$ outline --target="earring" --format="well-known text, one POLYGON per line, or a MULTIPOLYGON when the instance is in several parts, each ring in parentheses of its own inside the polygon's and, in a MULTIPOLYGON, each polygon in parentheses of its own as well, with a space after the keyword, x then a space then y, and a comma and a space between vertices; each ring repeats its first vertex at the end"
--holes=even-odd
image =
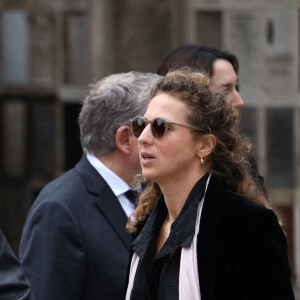
POLYGON ((203 165, 205 164, 204 160, 201 156, 200 160, 200 164, 203 165))

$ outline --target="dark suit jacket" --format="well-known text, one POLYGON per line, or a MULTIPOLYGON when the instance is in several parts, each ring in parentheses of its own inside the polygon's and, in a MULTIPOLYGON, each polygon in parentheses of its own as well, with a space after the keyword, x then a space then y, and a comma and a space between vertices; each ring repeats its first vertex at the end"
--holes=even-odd
POLYGON ((46 186, 41 192, 31 208, 24 227, 20 247, 20 258, 26 273, 32 284, 32 288, 37 300, 63 300, 124 299, 126 275, 129 259, 129 249, 132 238, 125 228, 127 217, 118 200, 104 180, 83 155, 80 162, 72 169, 46 186))
POLYGON ((14 254, 5 237, 0 230, 0 300, 33 300, 34 298, 31 292, 29 283, 25 276, 21 266, 18 260, 14 254))
MULTIPOLYGON (((285 236, 279 224, 274 212, 226 189, 218 178, 213 175, 209 183, 203 206, 197 243, 198 270, 201 296, 201 300, 293 300, 294 296, 290 280, 290 269, 287 254, 287 245, 285 236)), ((152 280, 153 261, 140 261, 142 272, 137 271, 136 276, 145 276, 146 288, 145 292, 143 284, 139 286, 139 282, 144 283, 138 280, 134 291, 131 295, 131 300, 152 300, 155 286, 152 280)), ((138 237, 134 243, 135 247, 142 248, 144 239, 138 237)), ((151 233, 151 228, 146 231, 151 233)), ((165 299, 175 300, 170 297, 165 299)), ((155 207, 152 213, 156 213, 155 207)))

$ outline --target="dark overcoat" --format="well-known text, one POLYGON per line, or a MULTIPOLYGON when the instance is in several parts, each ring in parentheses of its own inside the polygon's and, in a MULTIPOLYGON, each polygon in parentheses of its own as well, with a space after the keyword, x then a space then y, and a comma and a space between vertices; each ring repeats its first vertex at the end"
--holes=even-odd
MULTIPOLYGON (((199 231, 197 238, 197 255, 199 282, 201 295, 201 300, 295 300, 290 278, 291 274, 287 254, 287 241, 274 212, 242 196, 228 190, 216 176, 212 175, 207 190, 203 205, 199 231)), ((158 287, 151 274, 153 261, 149 261, 146 256, 140 259, 138 269, 136 276, 144 276, 143 280, 136 280, 131 293, 130 300, 156 300, 158 287)), ((145 224, 145 230, 139 234, 133 244, 133 248, 138 253, 145 253, 143 235, 153 231, 145 224)), ((160 205, 155 205, 152 214, 158 214, 157 209, 160 205)), ((175 300, 171 296, 164 299, 175 300)), ((164 201, 162 197, 158 201, 164 201)), ((199 194, 199 201, 202 196, 199 194)))

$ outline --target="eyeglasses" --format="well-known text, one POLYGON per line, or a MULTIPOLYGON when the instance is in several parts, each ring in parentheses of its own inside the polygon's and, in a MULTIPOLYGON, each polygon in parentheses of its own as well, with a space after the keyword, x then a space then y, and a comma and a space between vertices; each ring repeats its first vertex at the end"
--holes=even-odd
POLYGON ((132 133, 134 137, 139 138, 143 131, 149 123, 150 125, 151 123, 151 132, 153 136, 156 140, 159 140, 163 138, 170 126, 171 125, 175 125, 195 130, 202 130, 199 128, 194 126, 182 124, 176 122, 172 122, 165 119, 160 118, 156 118, 152 120, 148 120, 143 117, 139 116, 130 120, 132 133))

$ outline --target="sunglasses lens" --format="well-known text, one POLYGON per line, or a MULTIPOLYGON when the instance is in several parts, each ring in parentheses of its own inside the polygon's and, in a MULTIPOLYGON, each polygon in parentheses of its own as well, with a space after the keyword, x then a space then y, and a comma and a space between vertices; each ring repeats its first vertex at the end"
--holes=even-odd
POLYGON ((136 117, 136 118, 132 120, 131 125, 132 132, 135 137, 138 138, 140 138, 139 137, 144 129, 145 129, 145 121, 144 119, 140 117, 136 117))
POLYGON ((164 120, 160 118, 156 118, 152 123, 152 132, 153 136, 157 139, 161 139, 164 135, 166 131, 166 124, 164 120))

